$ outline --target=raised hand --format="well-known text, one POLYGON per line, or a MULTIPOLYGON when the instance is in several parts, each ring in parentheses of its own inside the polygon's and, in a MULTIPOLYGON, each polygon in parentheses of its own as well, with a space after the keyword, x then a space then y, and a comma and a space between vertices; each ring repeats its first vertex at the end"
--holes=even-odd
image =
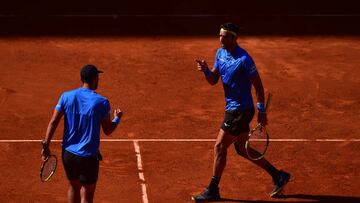
POLYGON ((197 59, 195 60, 197 63, 197 67, 198 71, 200 71, 204 72, 209 70, 209 68, 207 62, 205 60, 201 60, 197 59))
POLYGON ((120 109, 115 109, 114 112, 114 117, 118 117, 120 119, 122 117, 123 113, 120 109))

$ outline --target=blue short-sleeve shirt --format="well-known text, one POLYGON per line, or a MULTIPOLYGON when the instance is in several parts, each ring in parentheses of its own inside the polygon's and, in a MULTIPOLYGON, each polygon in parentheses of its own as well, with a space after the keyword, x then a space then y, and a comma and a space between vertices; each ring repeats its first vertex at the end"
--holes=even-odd
POLYGON ((222 80, 225 96, 226 106, 226 110, 243 110, 249 108, 253 108, 253 101, 251 91, 251 83, 250 78, 258 73, 254 61, 246 51, 238 46, 236 46, 233 52, 229 53, 226 49, 220 47, 217 51, 215 60, 214 64, 214 68, 218 70, 222 80))
POLYGON ((94 156, 97 154, 100 142, 100 138, 101 120, 110 113, 110 105, 108 100, 94 91, 86 88, 79 88, 71 91, 64 92, 61 96, 55 109, 64 113, 64 134, 62 144, 63 149, 79 156, 86 157, 94 156))

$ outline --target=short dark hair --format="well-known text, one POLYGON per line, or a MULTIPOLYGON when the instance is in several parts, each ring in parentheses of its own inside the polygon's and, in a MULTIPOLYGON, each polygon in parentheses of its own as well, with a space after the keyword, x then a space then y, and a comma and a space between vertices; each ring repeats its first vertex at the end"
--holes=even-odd
POLYGON ((223 24, 220 26, 220 30, 221 28, 223 29, 234 32, 237 36, 239 33, 239 28, 236 24, 229 22, 223 24))
POLYGON ((97 69, 95 65, 90 64, 86 64, 81 70, 80 74, 81 78, 81 81, 84 82, 89 83, 93 81, 99 73, 103 73, 103 72, 97 69))

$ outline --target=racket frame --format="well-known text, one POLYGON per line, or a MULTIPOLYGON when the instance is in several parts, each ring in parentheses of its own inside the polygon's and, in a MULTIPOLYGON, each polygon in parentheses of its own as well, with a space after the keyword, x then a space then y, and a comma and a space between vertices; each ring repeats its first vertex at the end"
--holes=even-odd
MULTIPOLYGON (((249 138, 245 143, 245 150, 249 159, 254 160, 259 160, 263 158, 264 157, 269 145, 269 135, 265 127, 263 126, 259 123, 258 125, 249 132, 249 138), (261 129, 264 130, 266 135, 265 142, 266 140, 265 148, 262 153, 258 152, 262 155, 261 156, 255 157, 251 156, 249 152, 248 153, 248 149, 250 146, 250 142, 249 140, 251 136, 252 132, 253 132, 259 128, 263 128, 261 129)), ((260 139, 259 141, 261 141, 260 139)))
MULTIPOLYGON (((245 143, 245 150, 247 155, 249 159, 254 160, 258 160, 262 159, 265 155, 266 152, 269 145, 269 136, 268 131, 267 131, 265 126, 263 126, 259 123, 258 122, 257 126, 250 130, 249 135, 248 133, 249 138, 248 139, 245 143), (262 153, 258 152, 262 155, 258 157, 253 157, 249 155, 248 149, 250 146, 250 141, 249 141, 252 134, 252 132, 253 132, 259 128, 262 128, 262 130, 265 130, 266 138, 266 143, 264 151, 262 153)), ((272 95, 269 91, 267 101, 265 107, 265 111, 266 113, 270 106, 270 102, 272 98, 272 95)))
POLYGON ((57 166, 57 159, 56 155, 51 154, 43 163, 40 170, 40 179, 42 182, 46 182, 49 181, 54 174, 56 170, 57 166), (55 165, 54 165, 52 170, 48 177, 44 179, 43 178, 42 176, 44 168, 47 163, 51 158, 55 158, 55 165))

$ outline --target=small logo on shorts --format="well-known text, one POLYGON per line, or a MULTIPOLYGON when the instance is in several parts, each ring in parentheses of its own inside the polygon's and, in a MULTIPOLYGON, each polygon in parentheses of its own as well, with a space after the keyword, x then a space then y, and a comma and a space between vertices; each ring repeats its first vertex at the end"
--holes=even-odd
POLYGON ((228 124, 224 122, 224 126, 226 127, 230 127, 230 124, 228 124))

